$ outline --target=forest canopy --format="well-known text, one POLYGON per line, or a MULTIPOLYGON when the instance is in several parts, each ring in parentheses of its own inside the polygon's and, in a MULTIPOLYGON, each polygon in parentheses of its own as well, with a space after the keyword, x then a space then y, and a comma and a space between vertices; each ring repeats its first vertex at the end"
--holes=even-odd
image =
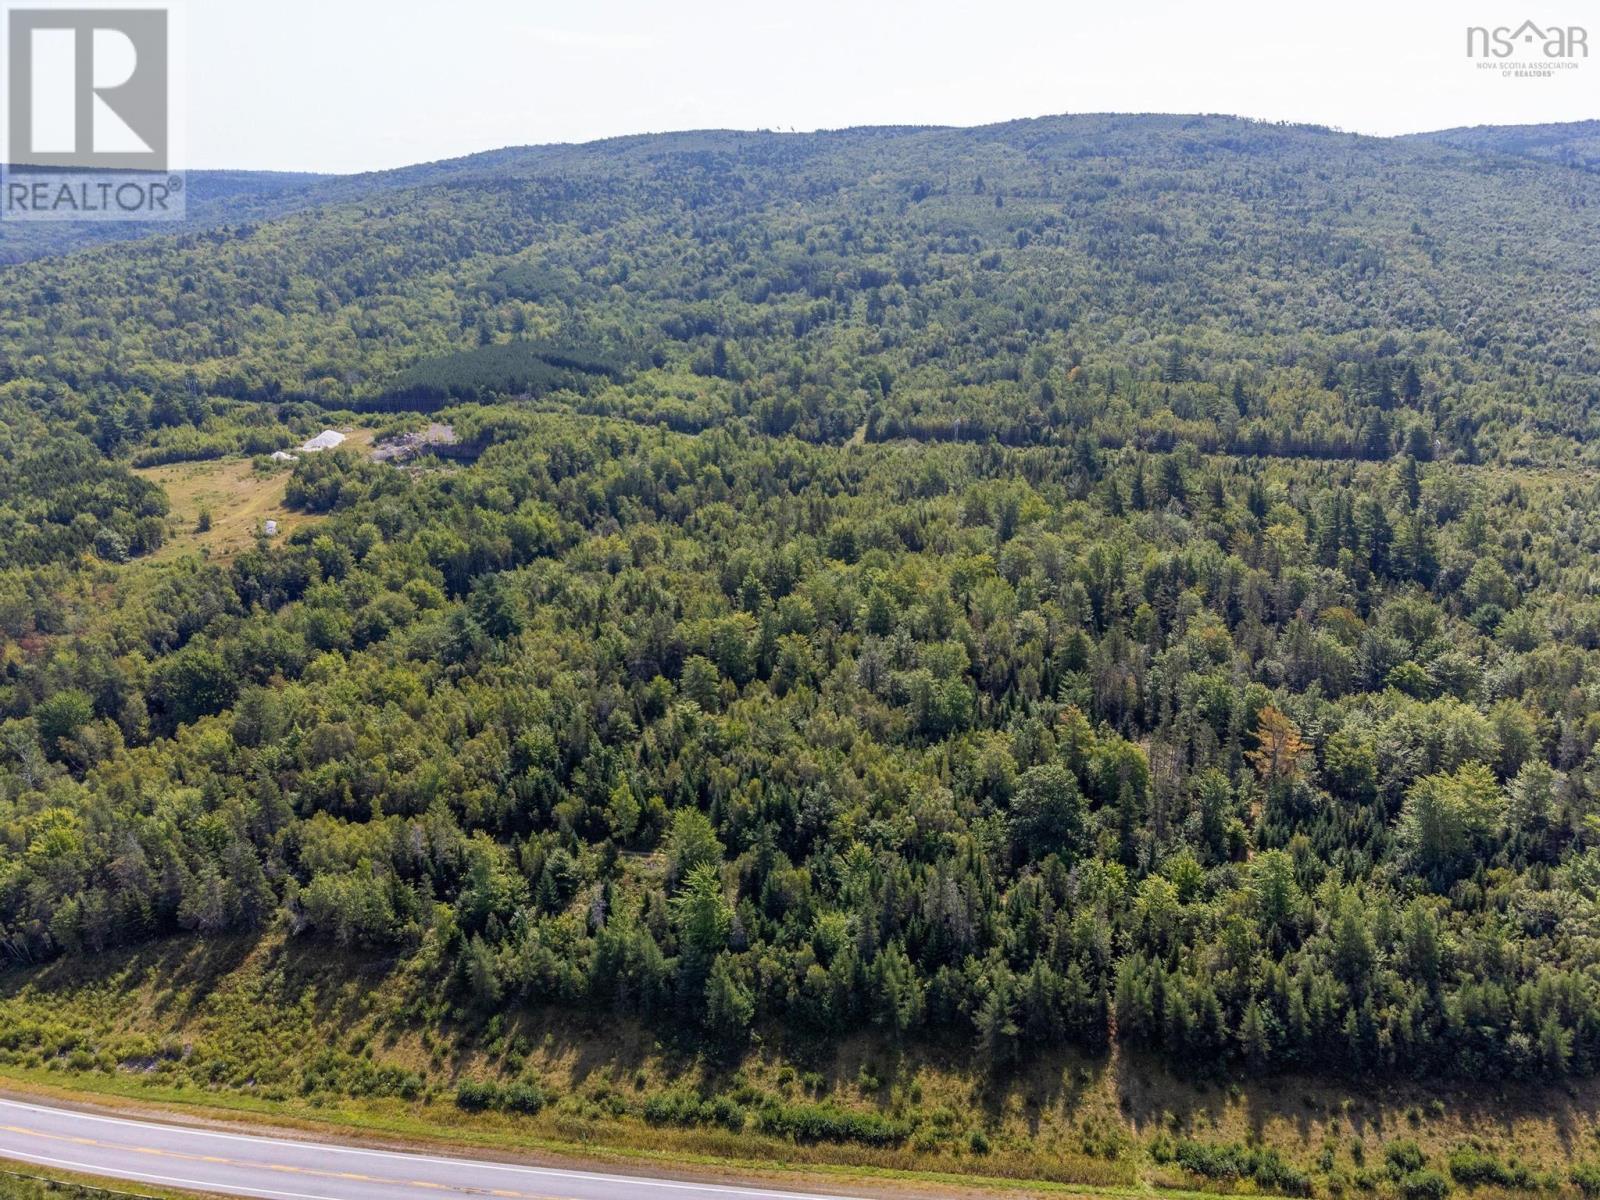
POLYGON ((1600 178, 1563 158, 1213 118, 1080 117, 969 129, 674 135, 467 159, 250 223, 222 224, 0 267, 0 970, 167 937, 278 929, 316 946, 380 948, 415 964, 466 1013, 523 1005, 615 1011, 736 1049, 764 1026, 958 1040, 986 1070, 1005 1071, 1032 1045, 1143 1045, 1196 1065, 1545 1077, 1600 1068, 1600 549, 1593 233, 1600 178), (229 557, 167 552, 177 531, 149 464, 265 454, 338 423, 449 421, 463 453, 393 466, 352 447, 299 457, 283 493, 305 524, 229 557))

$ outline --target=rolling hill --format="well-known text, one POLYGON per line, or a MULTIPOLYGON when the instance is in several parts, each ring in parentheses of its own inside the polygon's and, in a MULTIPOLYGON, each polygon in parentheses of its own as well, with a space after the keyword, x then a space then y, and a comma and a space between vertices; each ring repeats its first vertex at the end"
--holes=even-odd
POLYGON ((1576 168, 1592 129, 1461 131, 1394 140, 1212 116, 1077 115, 974 128, 865 128, 804 135, 708 131, 509 150, 358 179, 215 181, 212 215, 174 233, 83 246, 0 267, 0 1074, 384 1125, 669 1148, 1136 1189, 1150 1184, 1435 1200, 1454 1189, 1590 1194, 1600 1027, 1600 488, 1600 308, 1593 243, 1600 177, 1576 168), (366 445, 432 423, 451 426, 451 454, 374 462, 366 445), (269 458, 330 426, 364 431, 341 450, 269 458), (237 495, 226 555, 199 504, 237 495), (236 528, 275 505, 296 514, 279 537, 236 528))

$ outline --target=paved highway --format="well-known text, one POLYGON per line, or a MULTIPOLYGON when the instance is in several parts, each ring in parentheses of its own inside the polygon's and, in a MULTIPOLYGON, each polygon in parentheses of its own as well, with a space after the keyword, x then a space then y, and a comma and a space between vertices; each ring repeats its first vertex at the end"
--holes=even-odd
POLYGON ((366 1149, 289 1138, 246 1135, 190 1126, 119 1118, 0 1099, 0 1157, 57 1169, 160 1186, 279 1200, 449 1200, 460 1197, 500 1197, 509 1200, 820 1200, 818 1194, 510 1164, 462 1158, 366 1149))

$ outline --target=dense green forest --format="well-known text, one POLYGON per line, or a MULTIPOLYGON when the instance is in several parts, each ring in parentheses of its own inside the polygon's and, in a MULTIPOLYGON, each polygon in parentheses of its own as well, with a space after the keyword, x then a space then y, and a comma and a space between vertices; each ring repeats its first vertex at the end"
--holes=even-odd
POLYGON ((1530 157, 1589 171, 1600 171, 1600 120, 1538 125, 1465 127, 1417 135, 1415 139, 1476 150, 1488 153, 1530 157))
POLYGON ((733 1056, 763 1029, 875 1028, 889 1044, 942 1038, 1001 1076, 1032 1046, 1143 1047, 1209 1069, 1545 1078, 1600 1070, 1600 435, 1595 238, 1600 178, 1559 161, 1455 141, 1387 140, 1222 118, 1081 116, 966 130, 869 129, 810 135, 695 133, 507 153, 368 182, 284 215, 48 255, 0 271, 0 957, 12 974, 165 936, 277 931, 310 945, 386 950, 429 980, 428 999, 476 1021, 511 1007, 616 1011, 733 1056), (450 421, 473 459, 390 465, 344 449, 296 461, 285 498, 317 522, 229 558, 153 554, 177 534, 164 494, 135 465, 266 453, 335 422, 412 424, 450 421))

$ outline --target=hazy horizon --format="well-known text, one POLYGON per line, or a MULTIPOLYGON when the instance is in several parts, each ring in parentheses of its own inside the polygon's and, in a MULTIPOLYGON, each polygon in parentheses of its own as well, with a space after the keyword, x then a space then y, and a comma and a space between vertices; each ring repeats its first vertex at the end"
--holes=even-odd
POLYGON ((191 171, 325 176, 329 177, 368 174, 475 157, 502 151, 557 146, 582 146, 641 137, 665 137, 701 133, 738 133, 804 136, 867 129, 975 130, 1026 121, 1097 117, 1191 117, 1243 120, 1263 124, 1323 128, 1335 133, 1389 140, 1471 128, 1499 128, 1539 124, 1579 124, 1589 121, 1600 121, 1600 115, 1553 122, 1481 122, 1384 133, 1342 128, 1319 122, 1279 120, 1236 113, 1189 111, 1133 111, 1129 110, 1045 113, 970 124, 864 122, 850 125, 802 130, 753 127, 711 126, 643 130, 603 135, 585 139, 514 142, 385 166, 343 171, 322 171, 291 167, 258 167, 228 163, 192 165, 191 171))
POLYGON ((268 10, 256 4, 188 5, 182 54, 188 167, 354 174, 513 146, 588 142, 608 137, 717 128, 800 132, 877 125, 976 126, 1062 113, 1221 113, 1387 136, 1482 124, 1523 124, 1590 119, 1600 115, 1600 60, 1548 78, 1508 78, 1471 62, 1465 49, 1468 26, 1517 25, 1526 19, 1567 26, 1584 15, 1557 5, 1496 0, 1392 6, 1357 0, 1334 13, 1241 0, 1199 8, 1169 0, 1149 0, 1115 9, 996 0, 978 18, 954 0, 857 8, 840 0, 821 0, 801 11, 706 0, 670 11, 635 0, 602 0, 582 8, 505 0, 470 0, 443 15, 431 3, 285 0, 268 10))

